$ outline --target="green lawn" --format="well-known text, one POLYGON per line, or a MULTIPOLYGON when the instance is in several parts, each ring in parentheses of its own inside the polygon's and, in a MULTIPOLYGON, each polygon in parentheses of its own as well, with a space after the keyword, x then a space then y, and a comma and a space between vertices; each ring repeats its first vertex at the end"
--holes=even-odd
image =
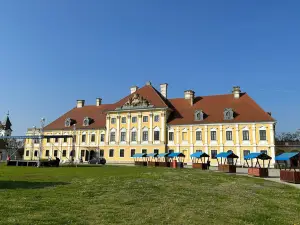
POLYGON ((131 224, 219 224, 300 224, 300 190, 290 186, 242 176, 230 175, 214 172, 203 172, 198 170, 188 169, 154 168, 106 166, 102 167, 52 168, 8 167, 0 166, 0 224, 131 224))

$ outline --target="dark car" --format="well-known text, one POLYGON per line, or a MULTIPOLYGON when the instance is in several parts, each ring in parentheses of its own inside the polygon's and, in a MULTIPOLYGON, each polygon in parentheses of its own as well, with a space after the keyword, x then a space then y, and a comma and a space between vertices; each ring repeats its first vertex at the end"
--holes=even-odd
POLYGON ((105 165, 106 163, 106 159, 104 158, 94 158, 90 160, 89 159, 89 164, 100 164, 105 165))

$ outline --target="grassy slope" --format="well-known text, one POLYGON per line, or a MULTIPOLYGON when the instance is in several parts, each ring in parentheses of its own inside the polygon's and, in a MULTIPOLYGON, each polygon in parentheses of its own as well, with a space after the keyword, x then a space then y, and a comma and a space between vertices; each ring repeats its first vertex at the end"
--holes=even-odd
POLYGON ((1 224, 273 224, 300 224, 300 190, 280 184, 252 178, 189 169, 179 170, 164 168, 116 167, 111 166, 91 168, 90 167, 76 168, 32 168, 10 167, 0 166, 0 206, 1 224))

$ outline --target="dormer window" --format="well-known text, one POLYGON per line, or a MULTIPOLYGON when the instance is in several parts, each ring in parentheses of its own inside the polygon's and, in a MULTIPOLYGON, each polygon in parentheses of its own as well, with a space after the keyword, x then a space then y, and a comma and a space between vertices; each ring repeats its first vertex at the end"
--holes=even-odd
POLYGON ((232 108, 226 108, 224 111, 224 120, 232 120, 234 117, 234 113, 232 108))
POLYGON ((196 110, 194 114, 195 121, 202 121, 204 118, 204 114, 202 110, 196 110))
POLYGON ((71 125, 71 121, 72 123, 71 118, 67 118, 65 121, 65 127, 70 127, 71 125))
POLYGON ((89 126, 91 121, 92 120, 88 117, 85 117, 83 121, 83 126, 89 126))

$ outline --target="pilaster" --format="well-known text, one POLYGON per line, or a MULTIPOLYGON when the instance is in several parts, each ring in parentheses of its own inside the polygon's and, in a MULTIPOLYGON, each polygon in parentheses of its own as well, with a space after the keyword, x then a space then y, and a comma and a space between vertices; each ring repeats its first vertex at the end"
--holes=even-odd
POLYGON ((130 134, 131 128, 130 130, 131 116, 129 112, 127 115, 127 131, 126 140, 128 144, 130 144, 131 132, 130 134))
POLYGON ((142 116, 140 113, 138 116, 138 144, 142 143, 141 142, 141 131, 142 133, 141 128, 142 123, 141 122, 142 116))
POLYGON ((149 134, 149 140, 148 140, 150 145, 151 143, 152 145, 153 139, 153 113, 150 113, 149 116, 150 125, 149 134))

